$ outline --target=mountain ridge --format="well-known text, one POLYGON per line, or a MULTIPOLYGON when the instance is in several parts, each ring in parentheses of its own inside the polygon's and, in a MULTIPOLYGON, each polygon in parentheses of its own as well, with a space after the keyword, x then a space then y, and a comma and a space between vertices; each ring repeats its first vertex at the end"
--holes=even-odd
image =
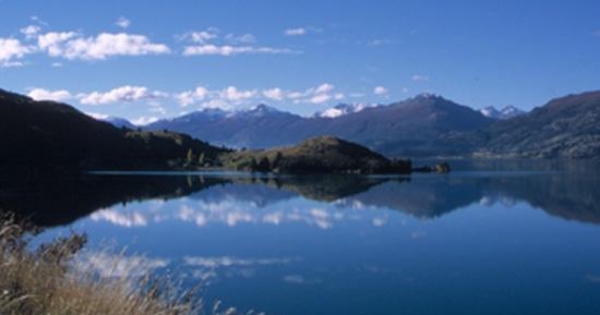
POLYGON ((493 120, 485 117, 480 113, 466 106, 457 104, 440 96, 425 94, 388 105, 366 106, 357 110, 350 110, 344 114, 333 117, 317 116, 305 117, 277 110, 267 111, 260 115, 250 115, 251 111, 242 111, 223 116, 207 116, 201 111, 188 114, 174 119, 159 121, 144 127, 148 130, 161 130, 165 129, 189 134, 216 144, 239 148, 258 149, 295 144, 309 138, 324 135, 331 135, 352 141, 388 155, 398 156, 444 154, 453 154, 454 150, 446 146, 442 146, 442 152, 438 152, 439 140, 440 133, 473 131, 491 124, 493 120))
POLYGON ((573 94, 553 99, 542 106, 534 109, 529 113, 512 119, 498 122, 490 126, 488 132, 489 142, 475 155, 479 157, 510 158, 600 158, 600 91, 593 91, 577 94, 573 94))

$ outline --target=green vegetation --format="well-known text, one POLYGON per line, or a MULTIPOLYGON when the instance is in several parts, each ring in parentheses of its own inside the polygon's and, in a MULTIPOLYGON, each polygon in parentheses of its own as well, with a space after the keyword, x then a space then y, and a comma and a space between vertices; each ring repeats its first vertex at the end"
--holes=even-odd
POLYGON ((226 168, 245 171, 260 172, 316 174, 321 173, 347 173, 370 174, 393 173, 411 173, 411 160, 391 160, 362 146, 330 136, 323 136, 307 140, 293 147, 279 148, 258 151, 248 150, 224 154, 221 158, 222 163, 226 168))

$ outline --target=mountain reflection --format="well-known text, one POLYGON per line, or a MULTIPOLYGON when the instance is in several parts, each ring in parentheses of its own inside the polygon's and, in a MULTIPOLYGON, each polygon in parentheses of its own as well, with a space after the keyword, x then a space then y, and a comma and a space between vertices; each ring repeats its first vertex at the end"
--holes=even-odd
POLYGON ((476 204, 489 206, 500 203, 505 206, 523 202, 564 219, 600 224, 600 198, 595 189, 598 179, 578 173, 496 173, 455 173, 448 176, 426 175, 408 177, 370 177, 358 176, 278 177, 220 176, 208 174, 181 176, 143 176, 89 175, 79 179, 38 181, 32 184, 16 181, 8 184, 5 180, 0 188, 0 209, 13 212, 41 226, 65 225, 85 216, 96 222, 106 222, 125 227, 140 227, 173 220, 192 223, 198 226, 220 224, 232 227, 243 223, 279 225, 286 223, 302 223, 326 229, 347 220, 370 220, 374 226, 385 225, 385 212, 372 210, 394 210, 419 218, 428 219, 440 217, 450 212, 476 204))
POLYGON ((72 176, 64 177, 54 176, 41 179, 37 178, 33 179, 14 177, 3 177, 0 181, 0 211, 13 213, 19 218, 31 221, 38 226, 47 227, 62 225, 66 225, 97 210, 110 207, 119 204, 125 205, 150 199, 163 200, 175 199, 228 181, 224 179, 214 178, 206 179, 200 176, 189 177, 183 176, 90 176, 72 176))

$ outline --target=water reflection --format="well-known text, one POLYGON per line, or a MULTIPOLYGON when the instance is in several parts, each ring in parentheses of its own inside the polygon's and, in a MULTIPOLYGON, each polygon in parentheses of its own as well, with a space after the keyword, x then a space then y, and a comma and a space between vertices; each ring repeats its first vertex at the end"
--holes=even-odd
POLYGON ((600 198, 595 189, 600 181, 593 176, 579 173, 510 171, 506 172, 457 172, 447 175, 415 175, 411 177, 364 177, 358 176, 280 177, 201 173, 172 176, 136 175, 87 176, 77 180, 58 179, 29 186, 24 184, 0 186, 0 208, 14 210, 45 226, 69 224, 67 228, 49 229, 39 237, 51 237, 70 228, 89 233, 90 243, 77 267, 105 277, 127 276, 136 277, 148 272, 156 273, 171 272, 181 275, 184 286, 206 285, 207 301, 224 298, 228 304, 247 309, 256 308, 274 314, 396 314, 400 313, 519 314, 572 314, 573 309, 581 309, 580 314, 598 314, 600 304, 594 302, 600 292, 597 248, 600 230, 592 224, 568 224, 563 219, 600 224, 600 198), (120 255, 105 251, 102 242, 114 238, 118 246, 130 246, 132 254, 120 255))
POLYGON ((196 176, 192 177, 182 176, 93 176, 74 176, 64 177, 56 176, 34 179, 15 177, 1 177, 0 182, 0 211, 12 212, 21 218, 27 219, 40 226, 47 227, 69 224, 78 219, 100 209, 106 209, 119 204, 124 205, 138 203, 147 200, 160 200, 165 201, 179 198, 204 189, 227 182, 225 179, 214 178, 206 179, 196 176))
MULTIPOLYGON (((580 173, 543 173, 511 172, 471 173, 465 172, 446 176, 426 175, 407 177, 320 176, 304 177, 280 177, 216 176, 208 174, 179 176, 147 176, 89 175, 82 178, 65 180, 55 179, 30 183, 2 184, 0 191, 0 209, 15 212, 41 226, 52 226, 68 224, 88 214, 92 220, 109 222, 123 227, 141 227, 170 220, 191 222, 200 227, 210 224, 221 224, 232 227, 244 223, 277 225, 288 223, 300 222, 326 229, 340 221, 364 219, 360 210, 385 209, 399 211, 421 219, 433 219, 473 204, 510 206, 522 201, 552 215, 566 219, 600 224, 600 197, 595 188, 600 180, 592 176, 584 176, 580 173), (295 202, 293 207, 284 203, 299 200, 314 202, 295 202)), ((386 217, 369 217, 375 227, 385 225, 386 217)))

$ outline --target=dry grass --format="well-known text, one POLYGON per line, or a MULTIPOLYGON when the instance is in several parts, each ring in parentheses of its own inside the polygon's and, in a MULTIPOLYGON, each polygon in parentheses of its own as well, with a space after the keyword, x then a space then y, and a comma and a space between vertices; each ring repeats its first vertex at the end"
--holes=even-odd
POLYGON ((34 249, 28 248, 30 236, 21 225, 14 224, 11 219, 0 218, 0 315, 176 315, 198 314, 202 312, 202 306, 196 293, 191 291, 178 293, 171 284, 148 276, 138 280, 134 286, 128 278, 101 278, 91 272, 79 271, 71 267, 78 251, 83 247, 87 240, 85 235, 77 234, 57 239, 51 243, 34 249))

